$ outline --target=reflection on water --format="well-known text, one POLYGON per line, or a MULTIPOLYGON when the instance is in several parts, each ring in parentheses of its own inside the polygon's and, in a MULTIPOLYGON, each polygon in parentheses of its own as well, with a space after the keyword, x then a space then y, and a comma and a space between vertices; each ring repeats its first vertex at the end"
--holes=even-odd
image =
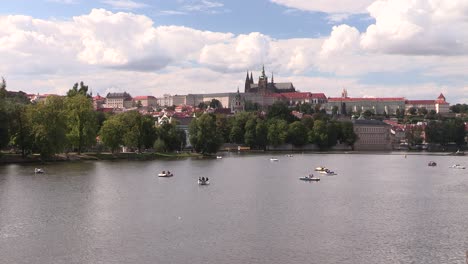
POLYGON ((292 157, 274 155, 278 162, 270 162, 271 155, 245 155, 229 154, 222 159, 130 162, 84 162, 47 164, 43 167, 47 173, 34 176, 34 165, 18 165, 0 166, 0 254, 3 263, 289 263, 464 263, 465 251, 468 247, 468 176, 465 170, 448 169, 454 163, 468 165, 463 157, 411 155, 388 155, 296 154, 292 157), (309 174, 317 166, 326 166, 339 174, 335 176, 319 175, 321 182, 300 182, 299 177, 309 174), (207 186, 198 186, 197 177, 209 177, 211 184, 207 186), (176 175, 170 178, 156 177, 161 170, 169 170, 176 175), (427 167, 429 160, 436 160, 438 167, 427 167))

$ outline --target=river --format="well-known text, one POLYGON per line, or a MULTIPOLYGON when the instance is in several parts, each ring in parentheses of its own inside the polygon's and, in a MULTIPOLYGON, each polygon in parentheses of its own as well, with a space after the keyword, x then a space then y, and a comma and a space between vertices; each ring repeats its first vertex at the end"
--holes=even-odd
POLYGON ((465 263, 465 253, 468 247, 468 170, 448 168, 454 163, 468 165, 467 157, 426 155, 378 154, 294 154, 293 158, 280 154, 241 155, 228 152, 222 159, 189 159, 165 161, 114 161, 57 163, 43 165, 46 174, 34 175, 34 165, 14 165, 0 166, 0 263, 42 263, 46 264, 65 263, 89 264, 102 263, 209 263, 264 263, 273 264, 296 263, 390 263, 465 263), (321 176, 321 182, 302 182, 298 178, 309 173, 317 166, 326 166, 337 172, 337 176, 321 176), (161 170, 170 170, 176 176, 169 178, 156 177, 161 170), (201 176, 209 177, 211 185, 199 186, 196 181, 201 176), (437 167, 426 166, 431 159, 437 162, 437 167), (279 162, 270 162, 270 157, 278 158, 279 162))

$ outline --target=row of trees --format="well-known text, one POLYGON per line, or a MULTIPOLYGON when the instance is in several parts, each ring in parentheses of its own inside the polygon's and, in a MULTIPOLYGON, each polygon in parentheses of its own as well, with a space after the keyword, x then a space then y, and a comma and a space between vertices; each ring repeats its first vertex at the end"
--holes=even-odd
POLYGON ((306 144, 316 144, 322 149, 326 149, 336 145, 339 141, 352 146, 357 139, 352 122, 341 122, 330 120, 328 116, 324 114, 315 114, 311 117, 306 117, 300 120, 291 114, 291 110, 282 102, 278 102, 271 106, 266 116, 262 116, 257 112, 241 112, 230 118, 220 115, 204 114, 198 118, 193 120, 190 126, 190 141, 196 151, 204 153, 213 153, 224 143, 233 143, 246 145, 253 149, 265 149, 269 146, 276 146, 287 143, 297 146, 303 146, 306 144))
MULTIPOLYGON (((72 151, 81 152, 99 145, 98 139, 113 152, 121 146, 125 146, 137 150, 153 148, 158 151, 167 152, 183 149, 187 140, 185 132, 177 128, 177 123, 165 123, 156 127, 153 117, 141 115, 137 110, 115 115, 107 115, 93 110, 91 96, 88 92, 88 87, 82 83, 76 84, 68 92, 66 97, 50 96, 43 102, 31 104, 24 93, 7 92, 6 83, 3 79, 0 85, 0 150, 8 146, 20 150, 24 157, 30 153, 40 153, 42 157, 47 158, 57 153, 72 151)), ((265 149, 269 146, 278 146, 286 143, 301 147, 307 144, 315 144, 323 150, 342 143, 352 146, 357 139, 351 122, 340 122, 306 104, 296 107, 310 114, 300 120, 291 114, 291 109, 284 102, 277 102, 268 109, 266 116, 260 111, 241 112, 230 118, 224 115, 202 114, 193 120, 189 127, 190 141, 195 151, 206 154, 216 152, 223 143, 243 144, 253 149, 265 149)), ((444 144, 455 142, 460 145, 464 143, 464 122, 459 119, 429 122, 425 130, 427 142, 444 144)), ((422 131, 412 131, 410 136, 414 142, 421 142, 422 131)), ((214 107, 218 106, 216 101, 211 101, 214 107)), ((252 104, 252 108, 258 107, 252 104)))
POLYGON ((44 102, 30 103, 24 93, 15 93, 6 91, 6 83, 3 79, 0 89, 0 150, 8 146, 21 151, 23 158, 31 153, 39 153, 42 158, 48 158, 58 153, 73 151, 80 153, 85 150, 99 145, 96 139, 100 138, 103 144, 111 150, 114 151, 121 146, 137 149, 157 147, 161 151, 173 151, 185 147, 185 132, 177 129, 175 123, 162 125, 156 128, 152 117, 142 115, 136 111, 131 111, 116 115, 107 116, 102 113, 94 111, 90 94, 88 92, 88 87, 82 83, 76 84, 67 93, 67 97, 53 96, 48 96, 44 102))

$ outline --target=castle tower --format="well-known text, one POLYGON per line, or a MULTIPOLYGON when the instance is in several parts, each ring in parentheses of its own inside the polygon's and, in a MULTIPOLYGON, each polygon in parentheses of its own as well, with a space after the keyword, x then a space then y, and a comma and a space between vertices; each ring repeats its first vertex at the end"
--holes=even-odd
POLYGON ((264 94, 268 93, 268 78, 265 73, 264 66, 262 68, 262 73, 260 77, 259 78, 258 85, 258 89, 259 93, 264 94))
POLYGON ((245 110, 245 104, 243 99, 242 98, 238 88, 235 96, 232 100, 231 107, 231 111, 232 113, 236 113, 241 112, 245 110))
MULTIPOLYGON (((251 86, 249 85, 252 83, 250 78, 249 78, 249 74, 247 70, 247 73, 245 83, 245 88, 244 92, 247 93, 251 92, 250 91, 251 86)), ((250 77, 251 78, 253 78, 251 77, 250 77)))

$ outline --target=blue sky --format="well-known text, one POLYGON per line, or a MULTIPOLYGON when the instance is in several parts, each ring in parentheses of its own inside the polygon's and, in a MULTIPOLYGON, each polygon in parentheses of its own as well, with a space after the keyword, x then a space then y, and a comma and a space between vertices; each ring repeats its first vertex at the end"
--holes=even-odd
POLYGON ((109 91, 127 91, 134 95, 154 95, 234 91, 241 86, 247 69, 257 76, 263 63, 269 74, 275 73, 275 81, 292 81, 300 91, 322 92, 329 96, 338 96, 345 87, 351 96, 387 97, 402 96, 412 99, 435 99, 442 91, 450 102, 468 102, 468 79, 464 69, 468 67, 468 4, 466 0, 411 1, 399 0, 251 0, 230 1, 214 0, 106 0, 96 1, 74 0, 5 0, 0 7, 0 55, 3 59, 0 69, 0 73, 7 81, 9 89, 45 93, 64 93, 77 81, 83 80, 96 92, 104 94, 109 91))

